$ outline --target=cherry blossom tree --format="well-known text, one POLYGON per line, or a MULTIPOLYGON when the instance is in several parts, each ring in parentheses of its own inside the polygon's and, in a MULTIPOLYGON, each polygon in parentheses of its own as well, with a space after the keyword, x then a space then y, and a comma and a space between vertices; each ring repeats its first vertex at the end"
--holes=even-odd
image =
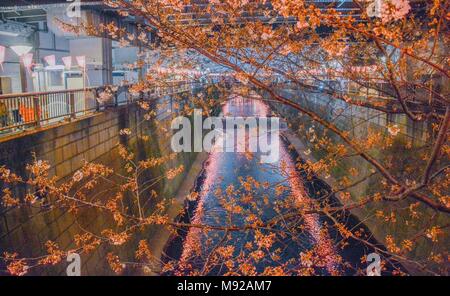
MULTIPOLYGON (((258 182, 244 175, 238 188, 231 187, 216 193, 228 215, 247 216, 244 226, 173 222, 166 213, 173 201, 155 198, 158 194, 140 179, 141 174, 177 156, 171 155, 138 161, 130 148, 120 146, 120 155, 125 164, 126 175, 121 175, 104 165, 88 163, 65 184, 59 186, 46 172, 48 165, 37 160, 28 167, 31 177, 27 180, 2 167, 0 173, 2 181, 10 184, 27 183, 53 196, 53 207, 68 207, 75 215, 85 207, 109 213, 117 227, 96 234, 86 230, 75 237, 77 249, 61 251, 54 242, 47 243, 48 254, 40 258, 22 258, 19 254, 7 253, 3 256, 11 273, 21 275, 36 266, 57 263, 69 252, 90 252, 103 244, 124 246, 148 226, 162 225, 178 236, 181 230, 194 229, 201 233, 219 232, 224 235, 210 243, 207 254, 198 248, 192 253, 202 257, 203 267, 195 268, 185 260, 161 261, 152 254, 146 241, 141 239, 137 245, 135 262, 125 261, 112 252, 106 257, 113 271, 120 273, 128 266, 138 266, 148 271, 156 265, 163 266, 159 272, 197 275, 214 273, 219 265, 225 265, 226 274, 311 275, 324 268, 331 274, 340 274, 330 263, 331 258, 345 267, 346 262, 329 254, 326 244, 301 253, 287 264, 279 259, 282 250, 277 243, 283 236, 296 237, 300 235, 293 225, 308 228, 307 217, 318 214, 325 216, 341 238, 338 247, 345 248, 349 241, 356 241, 375 250, 392 266, 395 274, 405 274, 405 269, 432 274, 447 274, 448 250, 444 247, 424 247, 419 255, 422 246, 444 244, 448 239, 450 200, 448 194, 450 149, 448 143, 450 121, 448 53, 448 1, 351 1, 342 9, 341 2, 317 3, 294 0, 251 1, 235 0, 196 1, 180 0, 106 0, 107 4, 123 17, 133 16, 141 20, 134 33, 114 22, 102 24, 99 28, 87 22, 77 26, 59 22, 64 29, 95 36, 107 36, 124 46, 137 45, 155 55, 150 63, 148 55, 142 55, 134 66, 149 69, 142 80, 129 87, 132 94, 145 93, 152 86, 166 86, 165 77, 170 77, 180 68, 194 70, 201 64, 209 63, 221 68, 218 72, 226 81, 232 79, 242 93, 256 92, 290 123, 290 130, 308 144, 297 163, 283 164, 291 188, 258 182), (256 204, 255 189, 274 190, 278 194, 300 187, 288 167, 308 173, 306 178, 334 177, 333 187, 318 199, 300 201, 294 196, 277 205, 280 215, 266 222, 254 211, 239 206, 238 200, 256 204), (364 230, 351 227, 342 222, 348 211, 366 213, 365 219, 388 229, 383 239, 384 248, 372 242, 364 230), (356 126, 341 126, 336 121, 350 110, 369 113, 386 120, 375 128, 370 125, 363 132, 356 126), (88 197, 101 181, 116 184, 114 194, 106 200, 88 197), (252 231, 255 240, 240 251, 233 246, 234 232, 252 231), (397 117, 413 126, 422 125, 426 130, 420 140, 410 139, 406 126, 389 119, 397 117), (131 212, 120 205, 130 195, 136 205, 131 212), (354 189, 365 182, 370 184, 370 190, 362 192, 354 189), (271 262, 261 271, 256 266, 264 260, 271 262), (340 204, 329 203, 330 196, 338 196, 340 204), (313 104, 318 100, 324 101, 322 109, 313 104), (349 164, 364 164, 366 171, 357 166, 349 164), (153 203, 151 212, 147 200, 153 203)), ((189 98, 192 105, 185 105, 181 113, 192 114, 192 107, 203 107, 205 114, 224 101, 230 89, 220 88, 221 98, 212 100, 209 94, 189 98)), ((32 195, 23 201, 4 189, 3 203, 11 207, 34 205, 32 195)), ((178 165, 151 182, 155 183, 173 179, 185 170, 178 165)), ((155 115, 146 103, 141 103, 150 121, 155 115)), ((199 193, 191 192, 186 198, 195 201, 199 193)), ((133 131, 124 129, 122 136, 131 136, 133 131)), ((204 70, 201 79, 211 79, 204 70)), ((370 116, 363 120, 364 125, 372 120, 370 116)), ((355 274, 364 274, 363 270, 355 270, 355 274)))

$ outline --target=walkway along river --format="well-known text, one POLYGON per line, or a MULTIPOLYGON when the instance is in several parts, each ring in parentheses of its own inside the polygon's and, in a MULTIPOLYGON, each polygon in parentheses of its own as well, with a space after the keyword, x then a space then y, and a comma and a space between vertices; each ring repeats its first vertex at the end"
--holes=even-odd
MULTIPOLYGON (((168 273, 181 275, 192 274, 251 274, 277 270, 276 266, 282 266, 284 273, 295 275, 301 274, 340 275, 366 274, 367 263, 360 260, 363 256, 373 252, 370 248, 358 241, 350 239, 343 243, 341 234, 333 227, 331 219, 314 213, 288 220, 280 219, 273 228, 277 230, 247 230, 227 232, 220 230, 208 230, 196 228, 185 228, 178 230, 178 235, 173 237, 166 247, 163 262, 177 262, 175 270, 168 273), (267 239, 273 243, 269 248, 265 248, 264 243, 267 239)), ((241 226, 250 224, 254 219, 261 219, 264 223, 288 213, 293 213, 313 199, 326 195, 330 190, 327 184, 315 177, 307 179, 306 173, 295 168, 298 155, 288 149, 289 143, 280 135, 280 154, 279 161, 275 163, 260 163, 258 153, 218 152, 211 152, 198 179, 194 190, 198 195, 195 201, 186 201, 186 213, 178 218, 179 222, 204 224, 220 226, 241 226)), ((269 106, 262 101, 252 98, 232 97, 223 107, 223 114, 231 116, 248 116, 265 117, 270 114, 269 106)), ((384 248, 371 238, 370 231, 353 216, 348 213, 342 213, 337 219, 346 225, 348 229, 363 231, 371 243, 384 248)), ((340 205, 332 195, 325 201, 332 205, 340 205)), ((394 269, 390 262, 383 273, 388 274, 394 269)))

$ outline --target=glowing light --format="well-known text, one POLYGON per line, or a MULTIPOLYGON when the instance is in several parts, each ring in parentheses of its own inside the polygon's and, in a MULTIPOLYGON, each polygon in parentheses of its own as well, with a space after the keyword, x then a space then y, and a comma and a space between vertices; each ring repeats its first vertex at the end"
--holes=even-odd
POLYGON ((84 69, 86 66, 86 57, 84 56, 77 56, 76 59, 77 63, 79 67, 84 69))
POLYGON ((67 57, 62 57, 62 60, 66 69, 70 70, 72 66, 72 57, 70 56, 65 56, 67 57))
POLYGON ((23 62, 24 67, 29 70, 31 69, 33 58, 33 53, 28 53, 23 55, 22 54, 21 58, 23 62))
MULTIPOLYGON (((308 231, 314 240, 318 254, 324 261, 328 272, 334 275, 339 274, 338 261, 339 263, 339 256, 334 249, 333 244, 327 232, 323 228, 318 214, 305 214, 303 217, 307 231, 308 231)), ((302 205, 313 205, 305 190, 299 174, 298 173, 295 168, 295 164, 289 154, 285 146, 281 144, 280 149, 283 161, 287 164, 286 169, 287 170, 286 175, 290 176, 288 180, 291 186, 292 193, 302 205)))
POLYGON ((50 56, 45 56, 44 59, 47 64, 52 67, 54 67, 56 64, 56 59, 55 55, 48 55, 50 56))
POLYGON ((23 56, 31 51, 32 47, 30 46, 23 45, 19 45, 17 46, 11 46, 11 49, 19 56, 23 56))
MULTIPOLYGON (((205 175, 206 177, 203 183, 202 189, 199 193, 197 208, 196 208, 192 222, 193 223, 201 223, 204 213, 204 204, 209 192, 213 189, 217 181, 217 176, 216 174, 219 170, 220 163, 222 160, 219 153, 211 153, 209 157, 209 161, 206 166, 205 171, 206 171, 205 175)), ((180 265, 182 266, 188 262, 190 256, 194 253, 200 239, 202 233, 200 229, 195 228, 190 230, 187 235, 183 246, 183 250, 182 254, 180 258, 180 265)))

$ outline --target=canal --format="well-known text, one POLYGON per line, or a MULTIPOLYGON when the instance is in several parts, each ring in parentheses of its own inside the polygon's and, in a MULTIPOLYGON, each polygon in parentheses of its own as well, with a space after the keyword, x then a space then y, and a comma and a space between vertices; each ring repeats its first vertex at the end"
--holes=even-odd
MULTIPOLYGON (((295 151, 289 150, 289 144, 282 134, 273 134, 279 139, 279 160, 273 163, 260 163, 260 153, 214 151, 209 153, 202 172, 197 179, 195 191, 195 200, 187 201, 185 214, 177 218, 180 222, 222 227, 228 226, 241 227, 260 225, 261 227, 231 231, 219 229, 206 229, 193 227, 180 229, 166 246, 164 262, 177 262, 175 270, 167 273, 180 275, 253 274, 257 273, 299 275, 344 275, 365 274, 367 264, 360 258, 374 251, 368 245, 352 239, 344 240, 340 232, 332 225, 338 220, 349 229, 358 229, 365 234, 366 240, 371 244, 384 248, 371 238, 370 231, 352 215, 346 212, 332 218, 317 214, 293 215, 330 191, 326 183, 314 176, 307 178, 306 173, 296 167, 297 161, 301 161, 295 151)), ((260 100, 252 98, 233 97, 225 103, 221 111, 225 116, 264 117, 271 115, 270 106, 260 100)), ((331 205, 340 205, 335 197, 330 195, 325 202, 331 205)), ((387 263, 385 273, 389 273, 394 268, 387 263)))

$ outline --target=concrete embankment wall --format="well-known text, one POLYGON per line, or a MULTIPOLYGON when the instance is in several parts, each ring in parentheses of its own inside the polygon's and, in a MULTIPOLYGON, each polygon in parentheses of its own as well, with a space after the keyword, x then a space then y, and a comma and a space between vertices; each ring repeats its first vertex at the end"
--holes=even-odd
MULTIPOLYGON (((49 171, 51 176, 57 176, 62 183, 65 178, 71 178, 72 174, 82 166, 85 161, 102 163, 120 172, 123 167, 123 162, 119 156, 117 147, 120 141, 135 153, 137 159, 143 159, 171 154, 169 136, 158 131, 156 125, 168 127, 170 117, 144 121, 144 110, 135 105, 113 108, 91 116, 25 134, 0 139, 0 165, 5 166, 21 176, 27 177, 26 164, 32 162, 34 153, 36 159, 48 161, 51 167, 49 171), (129 128, 137 134, 132 137, 125 137, 119 134, 122 128, 129 128), (148 141, 140 140, 143 135, 150 137, 148 141)), ((75 234, 82 233, 81 229, 88 229, 94 233, 113 226, 110 220, 97 211, 87 210, 76 216, 64 210, 51 210, 37 203, 35 208, 5 208, 0 205, 0 252, 17 252, 22 257, 36 257, 46 254, 45 243, 49 240, 57 242, 63 251, 74 247, 73 238, 75 234)), ((105 259, 107 252, 114 251, 124 259, 133 260, 137 240, 151 238, 153 229, 148 229, 128 245, 118 248, 106 245, 89 254, 81 256, 82 274, 100 275, 112 273, 105 259)), ((152 188, 156 190, 160 199, 173 197, 195 158, 196 153, 183 153, 156 170, 148 173, 147 177, 151 178, 181 164, 185 165, 185 172, 171 181, 160 182, 152 188)), ((67 263, 63 262, 57 265, 33 270, 33 274, 65 274, 67 263)), ((27 192, 32 192, 33 188, 22 186, 8 186, 16 196, 24 197, 27 192)), ((98 188, 97 192, 102 192, 103 188, 98 188)), ((6 266, 0 266, 0 270, 4 270, 6 266)), ((2 189, 8 185, 0 184, 2 189)))

